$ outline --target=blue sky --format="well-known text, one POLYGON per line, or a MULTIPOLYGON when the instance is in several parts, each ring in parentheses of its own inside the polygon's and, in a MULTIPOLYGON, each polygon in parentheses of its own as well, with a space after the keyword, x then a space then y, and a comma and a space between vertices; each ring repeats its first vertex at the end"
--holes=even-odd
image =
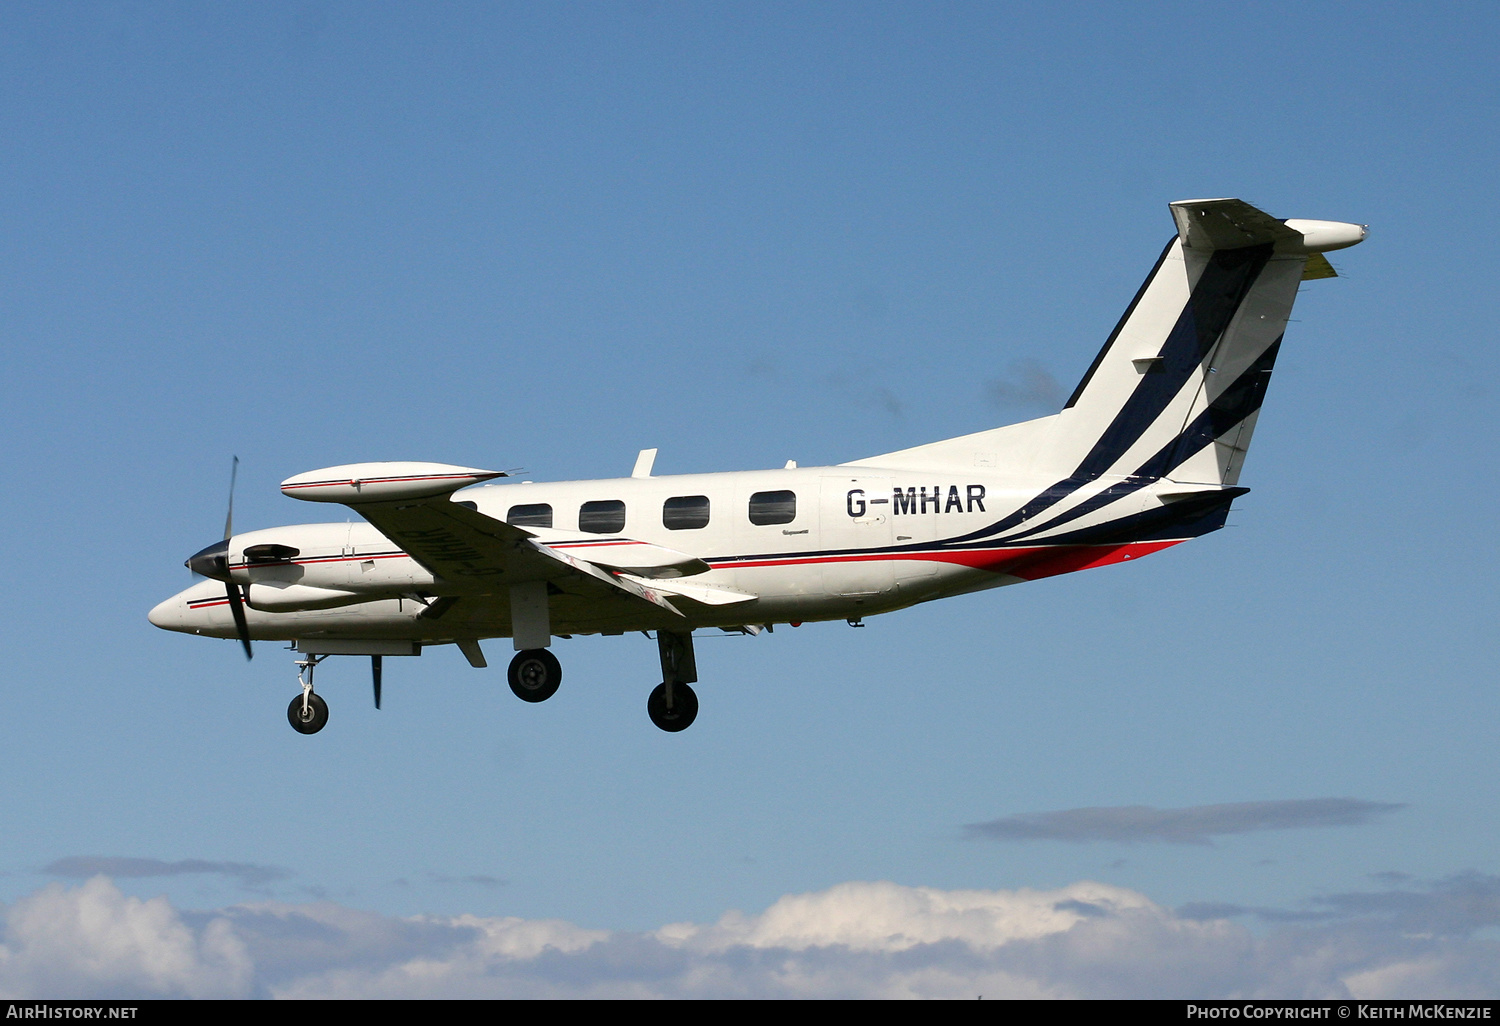
POLYGON ((2 644, 12 703, 0 735, 1 993, 154 995, 412 993, 411 959, 444 965, 444 993, 1084 994, 1127 993, 1500 994, 1500 842, 1494 762, 1497 473, 1484 454, 1496 432, 1495 255, 1487 203, 1498 163, 1492 5, 480 4, 16 4, 0 8, 0 342, 5 350, 1 519, 11 535, 2 644), (481 672, 447 649, 387 664, 385 709, 374 711, 360 661, 331 661, 318 676, 334 717, 315 739, 286 727, 292 657, 265 643, 247 665, 233 645, 155 631, 145 611, 189 582, 181 560, 220 535, 231 454, 241 458, 235 525, 244 530, 306 519, 275 487, 303 470, 360 460, 427 459, 562 479, 626 475, 639 448, 659 446, 658 474, 836 462, 1049 413, 1082 374, 1172 230, 1168 201, 1237 195, 1281 216, 1368 222, 1370 241, 1334 258, 1344 277, 1303 288, 1227 530, 1137 563, 939 603, 847 627, 821 624, 699 645, 702 715, 684 735, 661 735, 644 717, 655 647, 641 637, 563 641, 564 689, 544 706, 522 707, 503 684, 504 642, 481 672), (304 963, 276 956, 269 921, 341 941, 304 963), (750 971, 743 950, 794 952, 824 989, 750 971), (934 907, 973 908, 1022 932, 966 935, 934 907), (87 931, 96 923, 152 923, 135 949, 87 931), (1203 960, 1184 968, 1147 939, 1188 936, 1203 960), (895 935, 926 938, 920 973, 892 954, 895 935), (787 921, 839 922, 876 933, 798 933, 787 921), (148 971, 158 941, 181 971, 148 971), (1315 973, 1299 952, 1341 952, 1315 973), (1051 937, 1050 962, 1022 950, 1051 937))

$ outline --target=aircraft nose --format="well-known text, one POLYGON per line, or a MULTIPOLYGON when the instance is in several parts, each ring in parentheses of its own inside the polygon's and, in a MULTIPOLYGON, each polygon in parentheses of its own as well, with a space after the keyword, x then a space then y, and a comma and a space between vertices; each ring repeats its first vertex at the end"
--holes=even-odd
POLYGON ((159 628, 169 630, 182 630, 186 628, 185 617, 186 605, 180 596, 175 596, 160 603, 150 610, 147 617, 151 623, 159 628))

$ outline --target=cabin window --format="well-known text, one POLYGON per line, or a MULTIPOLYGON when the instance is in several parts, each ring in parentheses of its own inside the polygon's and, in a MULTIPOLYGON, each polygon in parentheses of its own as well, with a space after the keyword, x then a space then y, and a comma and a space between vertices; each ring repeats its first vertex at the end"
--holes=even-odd
POLYGON ((579 509, 579 529, 584 532, 604 534, 622 532, 626 521, 626 504, 620 500, 601 500, 584 503, 579 509))
POLYGON ((710 517, 710 499, 703 495, 670 497, 663 503, 662 520, 664 527, 671 530, 680 530, 701 529, 708 525, 710 517))
POLYGON ((796 518, 796 494, 789 490, 756 492, 750 497, 748 511, 750 523, 757 525, 773 525, 790 523, 796 518))
POLYGON ((506 517, 506 522, 517 526, 551 528, 553 524, 553 510, 550 504, 543 503, 539 504, 523 504, 510 507, 506 517))

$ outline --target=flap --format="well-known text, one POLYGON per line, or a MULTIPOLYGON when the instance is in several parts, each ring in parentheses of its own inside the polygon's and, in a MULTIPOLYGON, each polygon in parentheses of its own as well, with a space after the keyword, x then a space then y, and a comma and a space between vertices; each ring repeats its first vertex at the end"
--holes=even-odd
POLYGON ((667 547, 628 538, 595 536, 580 538, 577 532, 540 528, 530 528, 537 541, 552 550, 566 552, 599 566, 647 578, 666 579, 685 577, 707 572, 712 568, 700 558, 667 547))
POLYGON ((650 590, 684 598, 706 605, 716 606, 731 605, 752 601, 760 597, 755 594, 731 588, 678 580, 665 581, 659 580, 639 582, 650 590))

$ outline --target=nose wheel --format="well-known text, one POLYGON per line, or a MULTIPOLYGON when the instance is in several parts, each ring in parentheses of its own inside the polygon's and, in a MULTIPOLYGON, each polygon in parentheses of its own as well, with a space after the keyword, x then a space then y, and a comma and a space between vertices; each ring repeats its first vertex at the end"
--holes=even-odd
POLYGON ((292 727, 300 733, 308 735, 318 733, 327 723, 329 712, 326 702, 313 692, 313 672, 318 662, 327 656, 310 656, 306 659, 296 661, 299 671, 299 683, 302 688, 302 694, 292 700, 288 708, 288 718, 292 727))
POLYGON ((318 695, 310 693, 303 696, 295 697, 288 708, 288 719, 294 729, 303 734, 313 734, 319 732, 327 723, 329 712, 326 702, 318 695))

